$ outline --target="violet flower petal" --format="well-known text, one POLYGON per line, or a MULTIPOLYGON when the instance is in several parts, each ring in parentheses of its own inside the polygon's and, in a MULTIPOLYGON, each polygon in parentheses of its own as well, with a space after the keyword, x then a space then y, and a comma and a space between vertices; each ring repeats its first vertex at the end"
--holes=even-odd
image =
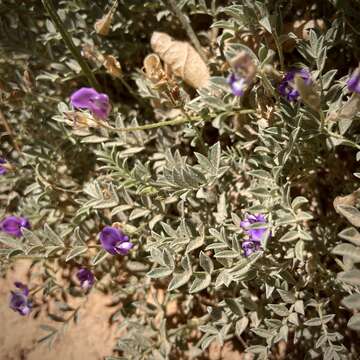
POLYGON ((0 175, 6 174, 8 171, 9 170, 5 167, 1 165, 2 164, 6 164, 7 162, 4 158, 0 157, 0 171, 0 175))
POLYGON ((76 275, 77 277, 80 282, 80 286, 85 290, 87 290, 91 288, 95 282, 95 278, 93 274, 89 269, 83 268, 79 270, 78 271, 76 275))
POLYGON ((28 287, 18 282, 14 285, 19 288, 22 288, 23 291, 11 291, 9 306, 9 307, 23 316, 28 315, 30 312, 32 307, 32 303, 31 302, 28 298, 29 293, 28 292, 28 287))
POLYGON ((22 235, 22 228, 26 228, 30 229, 30 225, 29 220, 23 217, 13 216, 7 216, 0 224, 0 229, 10 235, 17 237, 21 237, 22 235))
MULTIPOLYGON (((105 226, 100 233, 100 241, 103 248, 111 254, 115 255, 122 252, 120 251, 119 253, 118 249, 122 249, 121 244, 122 243, 127 243, 132 244, 128 241, 129 239, 130 238, 126 235, 119 229, 113 227, 107 226, 105 226)), ((128 246, 130 245, 124 245, 126 246, 124 247, 128 246)))
POLYGON ((360 68, 359 68, 355 70, 347 82, 347 84, 349 91, 354 92, 360 94, 360 68))
POLYGON ((116 249, 117 252, 122 255, 127 255, 132 248, 135 245, 130 242, 124 242, 120 244, 119 244, 116 249))
POLYGON ((78 108, 82 108, 90 110, 92 114, 101 119, 106 119, 111 111, 111 106, 109 102, 109 98, 106 94, 102 93, 98 93, 95 89, 83 87, 73 93, 70 98, 70 101, 73 107, 78 108))

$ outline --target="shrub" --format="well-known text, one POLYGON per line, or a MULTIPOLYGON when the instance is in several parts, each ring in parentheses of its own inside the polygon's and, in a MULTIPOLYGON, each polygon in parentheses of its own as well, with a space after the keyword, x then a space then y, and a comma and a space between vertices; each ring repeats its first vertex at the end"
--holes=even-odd
MULTIPOLYGON (((0 6, 1 43, 0 82, 1 95, 0 118, 3 129, 0 168, 2 198, 0 248, 0 266, 3 274, 19 259, 29 259, 41 269, 43 284, 38 288, 17 283, 10 306, 24 316, 35 311, 40 294, 49 301, 64 293, 86 297, 92 290, 113 294, 117 309, 111 321, 118 321, 123 332, 116 343, 114 359, 165 359, 206 357, 209 345, 216 340, 221 344, 229 341, 259 359, 278 358, 281 345, 287 358, 357 359, 360 353, 358 333, 360 326, 360 248, 357 167, 360 151, 358 125, 360 104, 359 45, 358 7, 355 2, 319 1, 301 2, 265 1, 113 1, 26 1, 4 0, 0 6), (69 273, 66 287, 57 282, 56 276, 69 273)), ((59 310, 72 316, 48 315, 62 323, 76 318, 77 310, 62 303, 59 310)), ((61 326, 46 326, 43 341, 53 341, 61 326)))

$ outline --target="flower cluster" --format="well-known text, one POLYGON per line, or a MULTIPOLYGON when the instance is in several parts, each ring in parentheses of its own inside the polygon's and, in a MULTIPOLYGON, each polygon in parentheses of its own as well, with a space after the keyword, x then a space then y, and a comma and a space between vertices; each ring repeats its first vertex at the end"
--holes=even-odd
POLYGON ((0 230, 8 234, 9 235, 17 237, 21 237, 22 235, 22 229, 25 228, 30 229, 30 224, 27 218, 23 217, 13 216, 9 216, 4 219, 4 220, 0 222, 0 230))
POLYGON ((228 76, 227 81, 228 83, 234 96, 243 96, 244 94, 244 89, 246 85, 245 79, 239 75, 234 73, 232 73, 228 76))
POLYGON ((119 254, 122 255, 127 255, 129 251, 134 245, 129 241, 129 237, 124 234, 120 229, 114 227, 106 226, 102 230, 100 234, 100 241, 103 248, 108 252, 113 255, 119 254))
POLYGON ((353 73, 347 82, 347 86, 349 90, 349 91, 354 92, 358 94, 360 94, 360 67, 353 72, 353 73))
POLYGON ((294 88, 294 84, 295 76, 300 76, 304 81, 306 85, 310 85, 312 82, 311 75, 308 70, 303 68, 304 69, 293 69, 287 72, 281 82, 278 88, 280 94, 284 97, 289 101, 296 101, 300 95, 298 91, 294 88))
POLYGON ((29 299, 29 291, 28 287, 20 282, 15 282, 14 284, 16 288, 20 289, 19 290, 13 291, 11 291, 10 302, 9 307, 10 305, 10 308, 17 312, 21 315, 24 316, 29 314, 31 310, 32 306, 32 304, 30 300, 29 299))
POLYGON ((98 93, 95 89, 91 88, 83 87, 76 91, 71 95, 70 101, 73 107, 83 109, 87 109, 96 117, 104 121, 109 115, 111 110, 111 106, 109 102, 109 96, 103 93, 98 93))
POLYGON ((264 240, 264 236, 267 229, 266 224, 266 218, 262 213, 257 215, 247 215, 244 221, 240 221, 240 225, 245 231, 249 238, 242 242, 242 248, 244 251, 244 256, 248 256, 260 249, 262 240, 264 240), (264 227, 254 228, 249 227, 254 224, 264 224, 264 227))
POLYGON ((4 158, 0 157, 0 175, 3 175, 7 173, 8 171, 8 167, 7 162, 4 158))
POLYGON ((90 270, 85 268, 81 268, 77 273, 76 276, 80 283, 81 288, 85 290, 89 290, 94 284, 95 282, 95 278, 93 274, 90 270))

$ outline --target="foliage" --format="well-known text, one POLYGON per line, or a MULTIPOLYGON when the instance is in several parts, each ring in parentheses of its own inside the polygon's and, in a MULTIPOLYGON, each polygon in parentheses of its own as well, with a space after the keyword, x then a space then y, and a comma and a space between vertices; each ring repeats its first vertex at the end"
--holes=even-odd
MULTIPOLYGON (((179 2, 122 0, 112 3, 106 0, 36 1, 3 0, 0 5, 0 90, 1 152, 14 168, 0 178, 2 207, 0 215, 18 214, 31 220, 31 230, 24 229, 21 239, 0 232, 0 269, 4 274, 17 259, 30 259, 40 267, 43 281, 39 291, 51 302, 60 292, 85 297, 68 278, 68 285, 58 284, 57 275, 83 267, 91 269, 97 280, 93 290, 113 294, 116 309, 111 321, 118 322, 122 331, 110 359, 150 359, 205 358, 213 342, 230 342, 259 359, 276 358, 284 345, 286 359, 359 359, 360 301, 360 217, 356 192, 360 151, 358 94, 350 94, 345 84, 359 59, 360 26, 356 23, 360 9, 356 2, 326 1, 227 1, 183 0, 179 2), (194 48, 206 55, 211 77, 206 87, 193 89, 182 78, 162 73, 156 85, 143 68, 143 59, 151 52, 150 38, 153 31, 163 31, 180 40, 191 41, 194 48), (88 111, 75 114, 69 102, 70 95, 81 86, 93 86, 110 97, 113 109, 107 122, 77 125, 75 116, 82 116, 86 124, 94 120, 88 111), (267 220, 265 237, 260 250, 245 258, 242 247, 247 235, 239 223, 249 214, 265 214, 267 220), (101 248, 98 236, 103 226, 118 224, 136 246, 125 256, 113 256, 101 248), (225 78, 235 69, 232 60, 244 50, 257 69, 241 97, 234 96, 225 78), (279 80, 293 67, 310 69, 312 86, 296 81, 300 96, 299 101, 289 102, 278 91, 279 80), (94 24, 114 7, 110 33, 104 36, 95 31, 94 24), (295 26, 295 22, 323 18, 324 26, 303 33, 295 26), (122 67, 115 73, 108 56, 116 58, 122 67), (48 11, 50 6, 60 18, 58 24, 48 11)), ((42 325, 45 335, 41 342, 53 342, 70 321, 78 321, 78 309, 62 302, 59 307, 60 315, 48 315, 62 326, 42 325)))

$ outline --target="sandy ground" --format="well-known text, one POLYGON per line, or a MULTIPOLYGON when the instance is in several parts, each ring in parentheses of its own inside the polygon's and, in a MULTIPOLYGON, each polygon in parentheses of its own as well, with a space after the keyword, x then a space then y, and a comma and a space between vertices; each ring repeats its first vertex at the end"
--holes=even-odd
POLYGON ((1 326, 0 337, 0 360, 76 360, 80 359, 95 360, 102 359, 106 356, 111 355, 116 337, 116 325, 110 327, 108 321, 110 314, 115 310, 105 306, 110 303, 111 299, 95 291, 90 292, 88 300, 79 313, 80 319, 78 324, 71 323, 66 331, 55 342, 51 349, 45 344, 37 344, 37 340, 47 334, 40 328, 40 324, 47 324, 57 328, 60 324, 50 320, 43 315, 36 319, 21 316, 8 307, 10 289, 14 289, 13 284, 14 280, 26 282, 27 263, 22 262, 16 265, 15 271, 10 272, 5 279, 0 279, 0 322, 1 326))
MULTIPOLYGON (((88 295, 88 300, 79 312, 79 320, 78 324, 71 323, 65 332, 57 338, 51 348, 45 343, 38 344, 38 340, 47 334, 39 327, 44 324, 57 328, 62 325, 47 318, 44 309, 36 319, 33 316, 35 311, 29 316, 23 317, 9 308, 9 291, 14 289, 14 281, 28 282, 26 274, 29 268, 29 262, 22 261, 17 263, 14 270, 9 272, 5 279, 0 278, 0 360, 77 360, 81 359, 92 360, 99 360, 111 355, 117 335, 116 324, 110 326, 108 321, 115 308, 107 306, 111 303, 111 297, 94 290, 88 295)), ((207 356, 208 360, 250 360, 253 358, 234 350, 230 341, 222 347, 216 343, 211 344, 207 356)))

